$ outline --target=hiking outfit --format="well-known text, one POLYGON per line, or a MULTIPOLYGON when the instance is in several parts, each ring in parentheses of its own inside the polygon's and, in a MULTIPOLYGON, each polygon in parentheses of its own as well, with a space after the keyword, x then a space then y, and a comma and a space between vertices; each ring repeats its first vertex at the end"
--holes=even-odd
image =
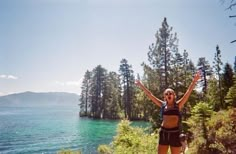
POLYGON ((159 144, 162 145, 169 145, 173 147, 181 147, 182 145, 180 141, 179 134, 180 136, 180 128, 181 114, 179 110, 178 104, 174 103, 174 107, 172 108, 168 108, 166 109, 167 104, 168 103, 164 102, 161 108, 161 117, 162 119, 164 115, 175 115, 179 117, 179 122, 178 127, 170 128, 161 127, 159 135, 159 144))

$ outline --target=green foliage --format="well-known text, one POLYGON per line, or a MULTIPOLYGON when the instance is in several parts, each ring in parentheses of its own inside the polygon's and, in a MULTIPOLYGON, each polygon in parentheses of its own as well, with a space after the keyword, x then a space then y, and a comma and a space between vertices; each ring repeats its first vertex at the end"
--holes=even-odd
POLYGON ((236 74, 236 57, 235 55, 234 67, 234 71, 236 74))
POLYGON ((214 114, 208 122, 208 129, 209 133, 208 134, 208 138, 210 139, 210 143, 209 147, 213 154, 214 153, 229 153, 227 154, 233 153, 231 154, 236 153, 236 109, 231 109, 227 111, 221 111, 214 114))
POLYGON ((218 88, 217 93, 219 97, 219 100, 218 100, 220 103, 221 108, 223 108, 223 95, 222 91, 223 91, 222 87, 222 83, 221 70, 222 70, 221 65, 223 65, 222 61, 221 60, 221 52, 218 45, 216 47, 216 51, 213 63, 214 64, 213 67, 214 70, 216 75, 218 76, 218 82, 217 80, 218 84, 217 82, 218 88))
MULTIPOLYGON (((212 76, 212 68, 209 63, 208 60, 207 61, 205 57, 200 57, 198 60, 197 67, 198 65, 199 69, 200 67, 203 73, 203 77, 202 77, 203 79, 201 83, 202 85, 202 90, 204 93, 204 95, 207 91, 207 79, 211 74, 212 76)), ((204 96, 205 98, 205 95, 204 96)))
POLYGON ((96 150, 101 154, 112 154, 112 150, 111 147, 110 147, 107 145, 99 145, 98 149, 96 150))
POLYGON ((236 107, 236 76, 234 76, 233 79, 233 85, 229 90, 227 94, 225 100, 226 98, 226 101, 227 105, 236 107))
POLYGON ((122 120, 119 124, 117 130, 117 135, 115 136, 111 145, 106 145, 108 146, 103 145, 99 146, 98 151, 99 153, 104 154, 114 153, 115 154, 127 154, 134 153, 141 154, 145 153, 152 154, 156 154, 157 150, 157 135, 155 134, 149 135, 151 134, 147 134, 143 128, 133 127, 130 126, 130 122, 127 120, 122 120))
POLYGON ((190 147, 189 149, 190 153, 208 153, 208 144, 207 131, 207 127, 206 125, 208 120, 210 119, 211 115, 213 112, 211 108, 208 104, 204 102, 201 102, 194 106, 194 107, 191 112, 191 116, 192 115, 188 120, 187 122, 190 127, 190 131, 193 135, 193 140, 190 145, 190 147))
POLYGON ((211 115, 212 111, 211 107, 205 102, 199 102, 197 105, 196 104, 192 110, 192 115, 198 118, 202 118, 207 117, 211 115))
POLYGON ((192 142, 190 144, 189 153, 196 153, 213 154, 226 153, 230 154, 236 152, 236 109, 231 109, 227 111, 224 111, 214 112, 211 108, 209 104, 202 102, 200 102, 193 108, 191 114, 193 115, 187 120, 189 127, 190 125, 190 129, 189 131, 193 134, 192 138, 193 138, 192 142))
POLYGON ((132 66, 127 63, 129 62, 125 59, 122 59, 120 63, 121 63, 120 66, 119 70, 121 79, 122 89, 122 100, 124 108, 125 116, 125 118, 132 119, 132 109, 134 94, 134 77, 133 73, 132 66))
POLYGON ((220 109, 221 108, 222 108, 220 101, 219 89, 217 85, 217 79, 213 77, 212 78, 208 80, 208 86, 207 97, 209 101, 209 103, 213 108, 214 111, 219 111, 220 109))
POLYGON ((62 150, 56 153, 59 154, 82 154, 81 151, 77 150, 79 151, 73 151, 69 149, 65 150, 62 150))
POLYGON ((159 91, 163 92, 165 88, 166 88, 172 84, 171 79, 171 74, 170 76, 171 70, 171 63, 173 59, 172 58, 175 51, 178 51, 178 44, 177 33, 172 33, 173 28, 169 26, 167 22, 167 18, 164 18, 161 28, 158 30, 155 36, 156 38, 155 44, 153 43, 149 48, 148 56, 148 60, 150 64, 150 68, 155 72, 157 76, 156 76, 155 80, 158 79, 159 83, 158 85, 159 91))
POLYGON ((88 115, 89 101, 89 93, 88 93, 90 88, 91 76, 91 72, 90 72, 87 70, 84 76, 84 78, 82 82, 81 89, 80 102, 79 107, 80 105, 80 116, 86 116, 88 115))
POLYGON ((148 99, 142 90, 141 92, 141 89, 137 88, 135 92, 135 96, 134 100, 135 104, 133 106, 133 110, 134 110, 133 114, 135 114, 135 117, 139 117, 143 119, 144 120, 148 120, 148 118, 145 108, 147 108, 147 106, 145 105, 152 104, 146 100, 148 99))
POLYGON ((121 117, 120 113, 122 113, 121 110, 121 105, 120 107, 121 96, 120 92, 121 90, 119 85, 120 81, 119 76, 117 73, 113 72, 109 72, 106 78, 104 91, 103 98, 104 102, 104 106, 103 111, 104 109, 104 116, 102 117, 107 118, 116 119, 121 117))
POLYGON ((223 92, 223 96, 225 97, 229 89, 233 84, 233 71, 232 66, 228 63, 226 63, 224 67, 223 80, 223 88, 224 88, 223 92))

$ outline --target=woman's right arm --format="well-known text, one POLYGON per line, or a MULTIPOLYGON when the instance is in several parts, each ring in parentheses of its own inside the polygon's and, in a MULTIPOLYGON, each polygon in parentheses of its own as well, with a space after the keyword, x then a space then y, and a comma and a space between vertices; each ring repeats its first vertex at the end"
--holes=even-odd
POLYGON ((145 93, 157 106, 161 107, 163 102, 163 101, 155 97, 139 80, 136 80, 135 84, 141 88, 145 93))

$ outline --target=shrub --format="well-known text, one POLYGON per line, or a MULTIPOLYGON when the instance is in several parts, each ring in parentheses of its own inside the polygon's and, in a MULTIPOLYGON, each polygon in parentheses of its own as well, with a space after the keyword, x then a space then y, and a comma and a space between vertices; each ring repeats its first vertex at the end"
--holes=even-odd
POLYGON ((220 111, 213 115, 211 119, 209 120, 208 125, 209 126, 208 131, 209 129, 208 137, 210 140, 210 149, 212 152, 213 153, 224 153, 231 154, 236 153, 236 108, 235 109, 231 109, 227 111, 220 111))
POLYGON ((228 154, 232 154, 236 153, 236 108, 234 109, 224 110, 210 113, 210 108, 206 106, 208 105, 203 103, 200 103, 194 107, 192 111, 192 116, 188 119, 188 123, 190 126, 190 131, 191 131, 193 135, 193 139, 190 145, 189 149, 189 153, 193 153, 216 154, 220 154, 224 153, 228 154))
POLYGON ((65 150, 62 150, 56 153, 59 154, 82 154, 81 151, 77 150, 79 151, 73 151, 69 149, 65 150))
POLYGON ((99 145, 98 150, 99 153, 104 154, 112 154, 112 149, 107 145, 99 145))
POLYGON ((157 134, 149 134, 145 133, 145 129, 137 127, 132 127, 130 126, 130 122, 127 120, 122 120, 118 125, 117 132, 117 134, 114 138, 111 144, 112 145, 107 145, 107 147, 103 145, 100 145, 98 149, 98 152, 102 154, 107 154, 110 152, 117 154, 136 153, 141 153, 156 154, 157 152, 157 134), (107 150, 102 150, 105 149, 107 150))

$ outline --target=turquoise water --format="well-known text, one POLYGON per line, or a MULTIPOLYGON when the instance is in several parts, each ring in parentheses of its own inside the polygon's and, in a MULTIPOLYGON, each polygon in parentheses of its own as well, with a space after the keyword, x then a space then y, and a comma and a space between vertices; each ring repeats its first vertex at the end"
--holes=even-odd
MULTIPOLYGON (((79 150, 86 154, 91 154, 96 153, 97 148, 99 144, 109 144, 116 133, 116 128, 119 121, 113 120, 93 120, 86 118, 80 118, 78 115, 78 107, 9 107, 0 107, 0 153, 3 154, 7 153, 12 154, 21 153, 25 154, 42 153, 46 154, 51 153, 56 153, 59 151, 64 149, 79 150)), ((133 124, 138 125, 146 126, 149 124, 142 122, 136 122, 133 124)))

